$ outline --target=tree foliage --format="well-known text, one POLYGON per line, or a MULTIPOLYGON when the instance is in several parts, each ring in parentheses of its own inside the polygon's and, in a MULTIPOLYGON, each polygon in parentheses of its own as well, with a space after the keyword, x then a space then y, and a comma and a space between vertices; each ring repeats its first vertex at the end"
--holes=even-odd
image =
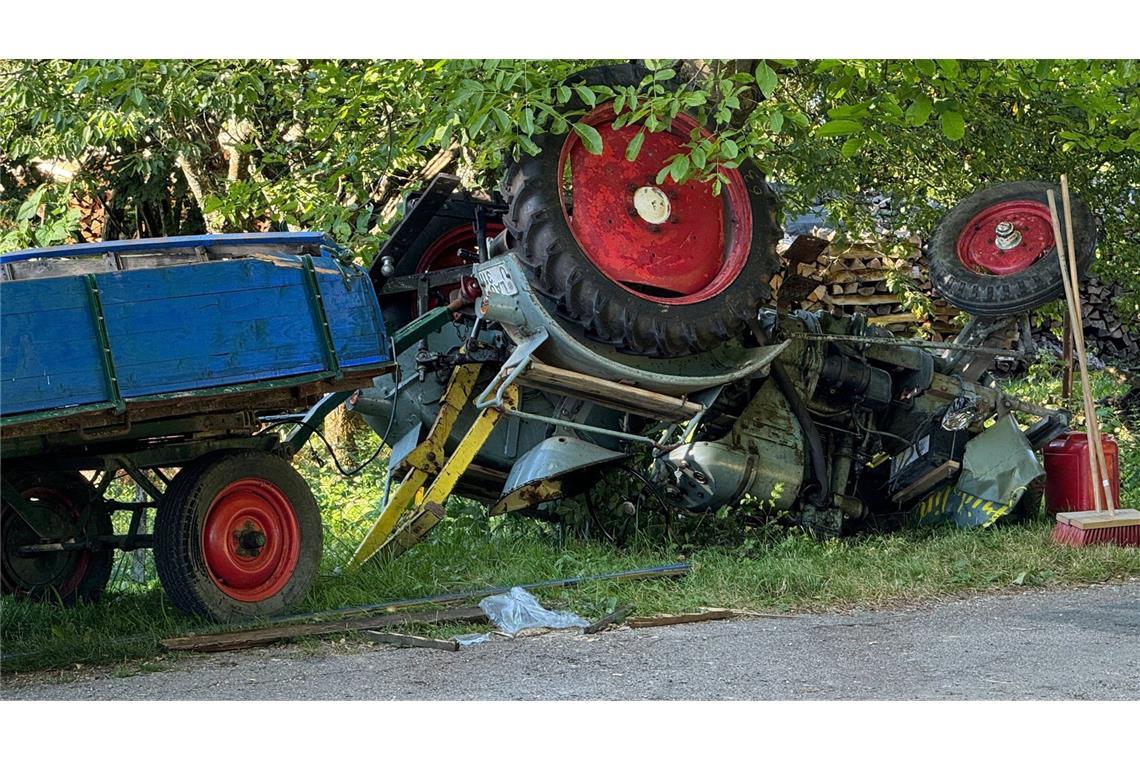
POLYGON ((324 229, 368 259, 393 221, 399 198, 433 157, 456 157, 467 185, 491 190, 504 162, 521 152, 535 152, 539 133, 575 130, 590 150, 601 150, 607 135, 576 121, 585 107, 612 101, 622 123, 636 123, 649 132, 666 129, 680 109, 696 113, 711 129, 661 167, 663 177, 723 184, 722 169, 752 157, 784 188, 785 207, 795 212, 822 198, 855 235, 870 229, 861 195, 872 191, 889 195, 900 226, 927 233, 946 207, 980 187, 997 181, 1070 175, 1072 185, 1105 221, 1099 268, 1107 276, 1140 288, 1140 63, 1133 61, 838 61, 646 61, 649 72, 640 86, 613 88, 566 83, 567 75, 599 61, 436 60, 358 61, 102 61, 0 62, 0 250, 59 242, 73 236, 76 214, 66 206, 68 197, 97 197, 108 209, 107 237, 284 227, 324 229), (42 162, 62 159, 72 170, 68 185, 44 188, 42 162))

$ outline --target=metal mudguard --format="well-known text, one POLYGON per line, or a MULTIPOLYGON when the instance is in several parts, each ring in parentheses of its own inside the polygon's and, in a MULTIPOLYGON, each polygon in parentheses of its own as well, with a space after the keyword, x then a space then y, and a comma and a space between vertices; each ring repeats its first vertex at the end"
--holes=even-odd
POLYGON ((576 474, 580 485, 586 485, 588 478, 585 471, 590 468, 628 458, 629 454, 615 451, 569 436, 555 436, 546 439, 519 458, 510 472, 499 501, 492 507, 490 514, 495 515, 570 496, 582 490, 564 482, 567 475, 576 474))

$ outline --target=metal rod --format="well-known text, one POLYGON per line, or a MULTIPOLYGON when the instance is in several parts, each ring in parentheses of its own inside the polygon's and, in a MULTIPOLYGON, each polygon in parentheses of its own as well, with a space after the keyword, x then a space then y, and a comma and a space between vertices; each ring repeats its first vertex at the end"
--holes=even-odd
POLYGON ((791 339, 797 339, 816 342, 845 342, 914 347, 932 350, 940 350, 947 349, 951 350, 1017 358, 1028 358, 1027 353, 986 347, 971 347, 950 342, 934 341, 904 340, 892 338, 869 336, 835 335, 819 335, 807 333, 790 333, 785 336, 791 339))
POLYGON ((650 445, 658 448, 659 443, 653 439, 644 436, 588 425, 582 423, 523 412, 517 410, 509 409, 505 413, 509 416, 517 417, 528 420, 566 427, 592 433, 620 438, 650 445))
POLYGON ((690 563, 673 563, 664 565, 566 578, 464 591, 454 592, 431 596, 397 600, 375 604, 349 607, 270 618, 275 623, 299 621, 321 616, 346 615, 438 603, 458 601, 508 592, 515 587, 526 589, 573 586, 588 582, 605 580, 638 579, 648 577, 674 577, 687 574, 691 568, 690 563))

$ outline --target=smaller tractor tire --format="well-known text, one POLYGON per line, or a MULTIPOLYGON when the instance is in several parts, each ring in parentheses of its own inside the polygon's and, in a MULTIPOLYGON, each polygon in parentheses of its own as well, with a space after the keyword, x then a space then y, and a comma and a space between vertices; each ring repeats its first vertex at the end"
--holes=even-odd
MULTIPOLYGON (((9 504, 4 503, 0 515, 0 540, 3 546, 0 568, 0 585, 4 593, 39 601, 56 601, 66 605, 97 602, 109 580, 112 570, 114 550, 110 546, 72 551, 47 552, 29 556, 20 554, 18 547, 38 543, 42 540, 9 504)), ((113 531, 110 513, 94 504, 96 494, 90 483, 77 472, 24 472, 10 475, 8 480, 32 507, 43 511, 60 529, 60 537, 77 538, 112 535, 113 531)))
MULTIPOLYGON (((1059 187, 1046 182, 1023 181, 998 184, 969 196, 950 211, 938 226, 928 245, 927 260, 933 285, 949 303, 973 315, 991 317, 1015 315, 1040 306, 1063 296, 1064 290, 1047 200, 1047 190, 1054 190, 1061 219, 1062 235, 1066 235, 1059 187)), ((1079 274, 1083 274, 1091 263, 1097 243, 1097 221, 1087 206, 1076 197, 1071 195, 1076 261, 1079 274)))
POLYGON ((320 513, 309 486, 286 460, 266 452, 224 452, 205 456, 183 468, 170 485, 156 514, 154 555, 159 578, 171 602, 182 611, 221 622, 279 614, 301 599, 310 587, 318 569, 323 545, 320 513))

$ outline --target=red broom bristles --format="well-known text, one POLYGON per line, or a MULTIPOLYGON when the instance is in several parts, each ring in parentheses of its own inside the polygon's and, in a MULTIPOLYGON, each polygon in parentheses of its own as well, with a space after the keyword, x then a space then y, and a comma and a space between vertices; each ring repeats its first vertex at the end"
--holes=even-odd
POLYGON ((1094 544, 1112 544, 1131 547, 1140 546, 1140 525, 1134 525, 1098 528, 1083 528, 1068 524, 1059 522, 1055 525, 1052 537, 1055 542, 1072 546, 1084 546, 1094 544))

